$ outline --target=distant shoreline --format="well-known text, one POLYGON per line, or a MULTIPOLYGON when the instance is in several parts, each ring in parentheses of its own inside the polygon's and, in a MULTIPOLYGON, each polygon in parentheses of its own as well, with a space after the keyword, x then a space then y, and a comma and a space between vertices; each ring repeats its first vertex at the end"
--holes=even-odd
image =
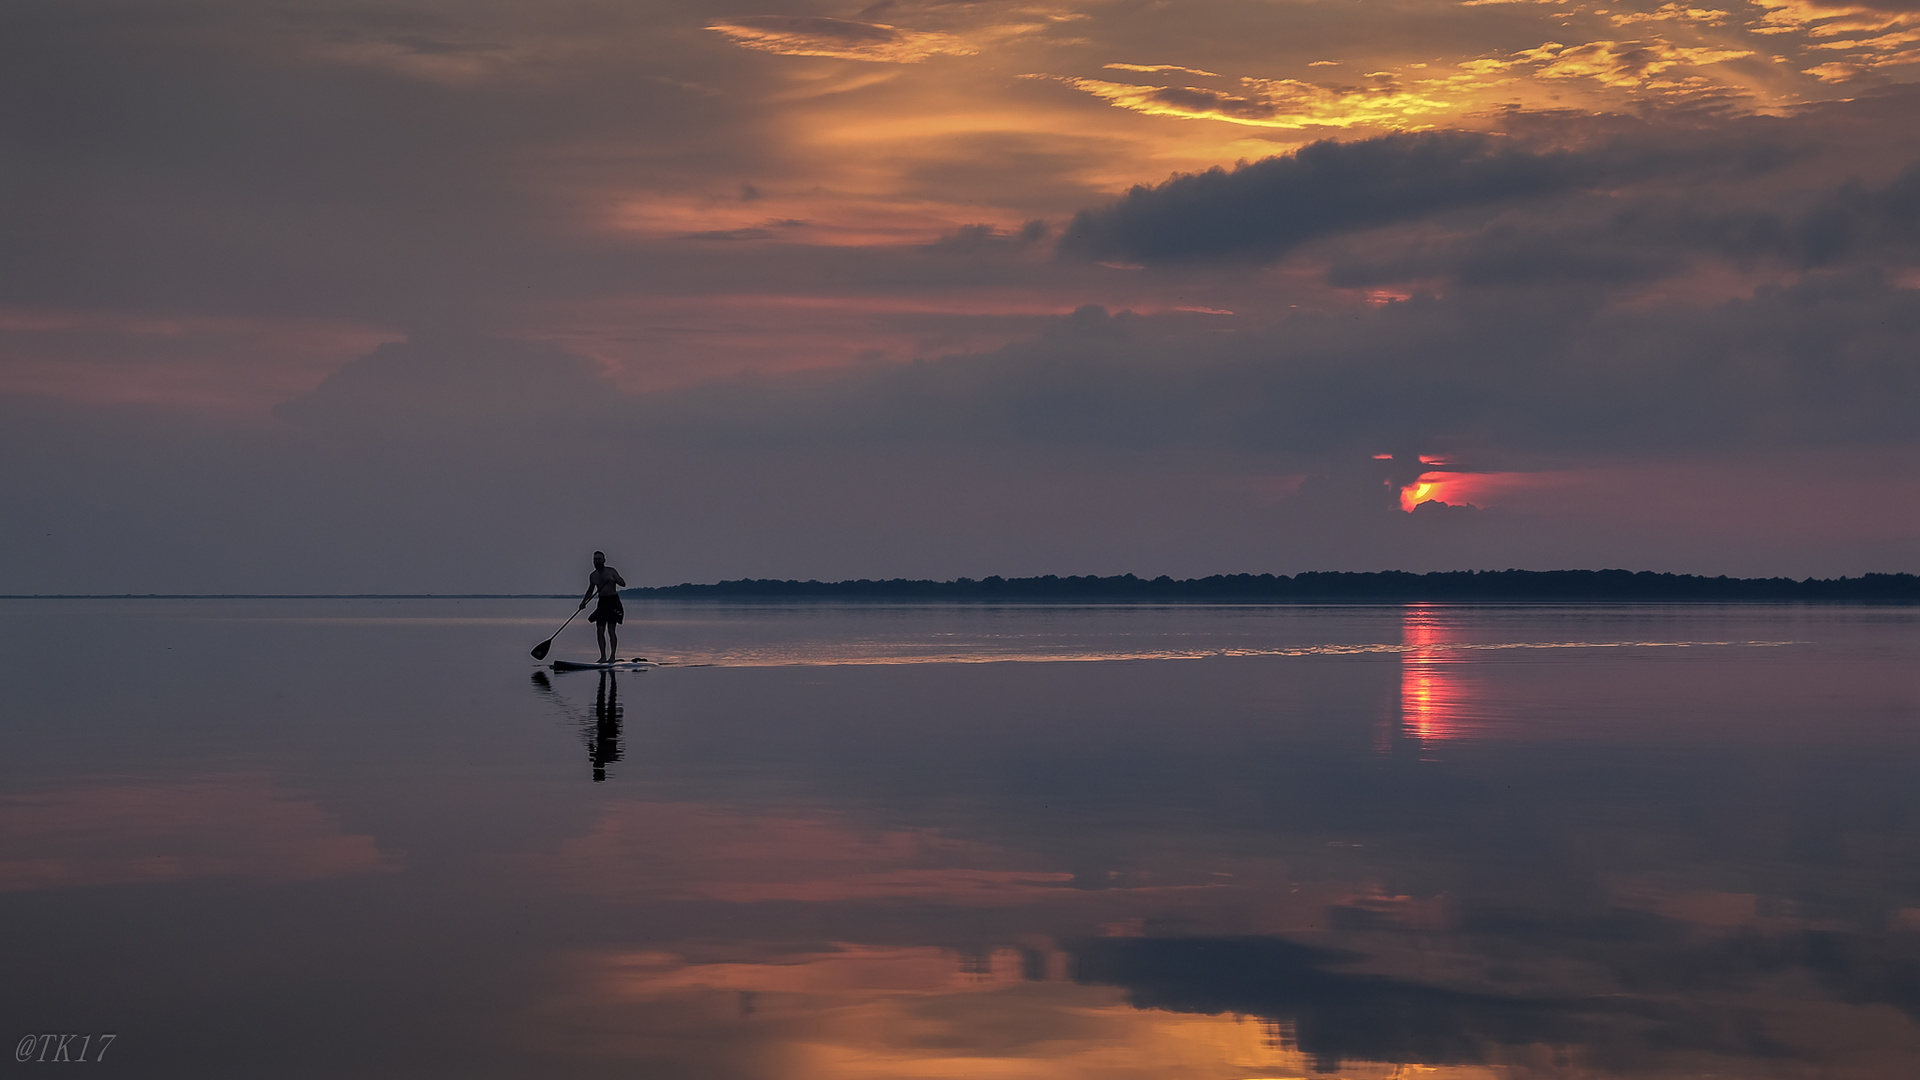
MULTIPOLYGON (((761 579, 623 589, 622 596, 629 600, 939 602, 1002 603, 1396 603, 1419 602, 1502 603, 1539 602, 1649 603, 1678 602, 1920 603, 1920 576, 1905 573, 1819 579, 1709 577, 1620 570, 1506 571, 1431 572, 1309 572, 1296 575, 1242 574, 1179 580, 1164 576, 1147 580, 1134 575, 959 579, 948 581, 902 579, 829 582, 761 579)), ((579 594, 356 594, 11 594, 0 599, 359 599, 369 600, 572 599, 579 594)))

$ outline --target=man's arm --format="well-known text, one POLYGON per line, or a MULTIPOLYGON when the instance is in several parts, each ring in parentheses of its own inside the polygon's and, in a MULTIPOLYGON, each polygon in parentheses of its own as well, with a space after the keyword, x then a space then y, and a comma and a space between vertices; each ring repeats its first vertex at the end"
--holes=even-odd
POLYGON ((598 578, 590 577, 590 584, 579 604, 579 608, 583 609, 589 601, 595 594, 599 586, 598 578))
POLYGON ((610 568, 608 572, 613 582, 617 587, 624 588, 627 584, 617 571, 610 568))

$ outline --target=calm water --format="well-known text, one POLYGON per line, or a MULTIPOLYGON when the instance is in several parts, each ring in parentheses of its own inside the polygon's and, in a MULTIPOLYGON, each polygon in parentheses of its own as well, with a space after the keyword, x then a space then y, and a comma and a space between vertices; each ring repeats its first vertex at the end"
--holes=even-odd
MULTIPOLYGON (((623 651, 674 663, 623 675, 543 672, 526 655, 570 610, 567 601, 0 601, 0 922, 5 1045, 32 1058, 108 1050, 96 1070, 145 1077, 1139 1078, 1370 1077, 1898 1077, 1920 1061, 1920 610, 1750 607, 978 608, 630 604, 623 651)), ((554 657, 591 657, 591 632, 569 629, 554 657)))

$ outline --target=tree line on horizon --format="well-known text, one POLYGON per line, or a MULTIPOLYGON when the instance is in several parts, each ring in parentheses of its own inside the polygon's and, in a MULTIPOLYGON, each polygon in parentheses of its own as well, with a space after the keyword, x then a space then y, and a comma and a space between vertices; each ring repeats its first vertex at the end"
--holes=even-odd
POLYGON ((1294 575, 1234 574, 1185 579, 1112 575, 958 578, 947 582, 922 579, 863 579, 832 582, 742 578, 714 583, 624 589, 622 595, 635 598, 693 599, 1105 600, 1334 601, 1556 600, 1759 600, 1849 602, 1920 601, 1920 577, 1905 573, 1870 573, 1854 578, 1740 578, 1619 570, 1379 572, 1306 572, 1294 575))

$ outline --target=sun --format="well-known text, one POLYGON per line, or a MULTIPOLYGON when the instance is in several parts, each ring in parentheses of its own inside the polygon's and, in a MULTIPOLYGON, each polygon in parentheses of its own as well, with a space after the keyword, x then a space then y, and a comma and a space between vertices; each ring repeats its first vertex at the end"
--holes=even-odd
POLYGON ((1403 486, 1400 492, 1400 502, 1402 510, 1410 512, 1420 503, 1440 499, 1444 480, 1443 475, 1430 473, 1423 475, 1413 483, 1403 486))

